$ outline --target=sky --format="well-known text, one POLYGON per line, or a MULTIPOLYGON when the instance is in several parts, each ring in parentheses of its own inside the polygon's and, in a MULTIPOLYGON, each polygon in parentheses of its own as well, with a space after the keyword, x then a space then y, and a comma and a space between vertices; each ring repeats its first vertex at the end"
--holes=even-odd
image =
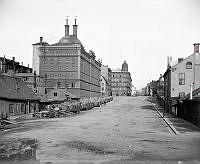
MULTIPOLYGON (((200 42, 200 0, 0 0, 0 56, 5 56, 10 59, 14 56, 18 62, 22 62, 26 65, 32 66, 32 61, 33 49, 32 44, 39 42, 39 37, 42 36, 46 42, 50 44, 57 43, 60 38, 64 36, 64 26, 67 16, 69 16, 69 24, 73 26, 75 16, 77 16, 78 32, 78 37, 87 51, 92 50, 94 51, 97 59, 102 59, 104 65, 108 65, 112 69, 120 68, 125 59, 127 61, 132 78, 132 83, 138 89, 146 86, 146 84, 152 80, 157 80, 161 74, 165 73, 167 66, 167 56, 172 56, 173 61, 179 58, 185 58, 193 53, 193 44, 200 42)), ((72 26, 70 26, 70 33, 72 33, 72 26)))

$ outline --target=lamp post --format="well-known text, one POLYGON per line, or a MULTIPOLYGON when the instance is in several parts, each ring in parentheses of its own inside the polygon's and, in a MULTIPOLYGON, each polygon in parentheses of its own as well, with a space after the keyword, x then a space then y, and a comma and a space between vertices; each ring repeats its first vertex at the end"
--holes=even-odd
POLYGON ((193 93, 193 87, 194 83, 191 83, 190 86, 190 100, 194 99, 193 98, 192 91, 193 93))

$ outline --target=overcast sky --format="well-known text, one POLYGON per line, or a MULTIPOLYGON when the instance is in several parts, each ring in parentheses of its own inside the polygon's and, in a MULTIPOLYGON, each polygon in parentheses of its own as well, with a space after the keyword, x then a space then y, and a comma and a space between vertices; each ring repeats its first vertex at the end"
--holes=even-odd
POLYGON ((200 0, 0 0, 0 56, 6 55, 7 58, 15 57, 17 61, 32 65, 32 44, 38 42, 40 36, 43 36, 45 41, 51 44, 58 42, 61 37, 64 36, 64 26, 66 17, 69 16, 69 22, 71 26, 74 22, 74 16, 78 17, 78 37, 87 51, 92 50, 94 51, 98 59, 102 59, 104 65, 108 65, 112 69, 120 68, 125 59, 129 66, 129 70, 132 75, 133 83, 138 89, 145 86, 150 80, 157 80, 160 74, 165 73, 167 62, 167 56, 171 55, 174 60, 180 57, 184 58, 193 53, 193 43, 200 42, 200 0))

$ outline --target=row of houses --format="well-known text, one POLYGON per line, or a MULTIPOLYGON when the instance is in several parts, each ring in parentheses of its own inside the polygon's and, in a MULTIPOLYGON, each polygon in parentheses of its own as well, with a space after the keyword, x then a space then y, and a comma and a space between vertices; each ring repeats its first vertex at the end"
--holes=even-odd
POLYGON ((167 112, 171 113, 177 116, 181 117, 194 123, 200 127, 200 111, 199 113, 200 101, 199 97, 200 89, 200 58, 199 47, 200 43, 194 43, 194 52, 186 58, 180 58, 176 61, 172 61, 172 57, 168 57, 167 64, 167 68, 163 75, 160 76, 159 80, 153 81, 147 85, 146 90, 146 95, 157 95, 158 98, 161 104, 167 112))
POLYGON ((101 60, 96 60, 96 54, 91 50, 87 52, 78 37, 78 27, 76 18, 73 27, 73 34, 69 35, 69 31, 68 18, 66 21, 64 36, 57 42, 52 44, 45 42, 41 36, 39 42, 33 44, 33 59, 32 68, 24 66, 18 62, 16 62, 14 56, 12 60, 6 58, 5 56, 0 58, 0 66, 1 90, 6 90, 1 92, 0 99, 0 114, 7 115, 24 114, 40 110, 41 105, 53 102, 60 103, 64 101, 69 101, 69 99, 79 100, 87 98, 107 96, 131 95, 131 90, 132 82, 130 73, 128 71, 128 65, 125 60, 120 71, 116 72, 111 70, 108 66, 103 65, 101 60), (4 87, 8 81, 13 81, 5 87, 4 87), (22 88, 26 86, 24 91, 22 88), (14 94, 14 97, 10 96, 14 94))

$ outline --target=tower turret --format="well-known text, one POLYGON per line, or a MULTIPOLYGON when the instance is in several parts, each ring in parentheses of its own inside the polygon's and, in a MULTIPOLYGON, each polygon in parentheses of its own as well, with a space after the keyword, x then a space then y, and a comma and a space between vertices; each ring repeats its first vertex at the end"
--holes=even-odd
POLYGON ((122 65, 122 67, 121 71, 126 72, 128 72, 128 64, 126 63, 126 59, 122 65))

